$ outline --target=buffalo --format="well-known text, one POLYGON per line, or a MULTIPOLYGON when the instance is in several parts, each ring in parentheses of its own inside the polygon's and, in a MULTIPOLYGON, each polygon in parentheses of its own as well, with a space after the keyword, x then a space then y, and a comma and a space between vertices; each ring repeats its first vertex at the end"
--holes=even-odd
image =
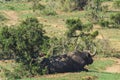
POLYGON ((83 67, 85 67, 85 66, 93 63, 93 61, 92 57, 95 56, 96 53, 95 53, 91 55, 90 52, 84 51, 81 52, 77 50, 75 51, 70 53, 57 56, 53 56, 49 58, 44 58, 41 62, 40 64, 41 68, 47 68, 48 71, 47 72, 48 74, 57 73, 71 72, 84 71, 89 71, 83 67))

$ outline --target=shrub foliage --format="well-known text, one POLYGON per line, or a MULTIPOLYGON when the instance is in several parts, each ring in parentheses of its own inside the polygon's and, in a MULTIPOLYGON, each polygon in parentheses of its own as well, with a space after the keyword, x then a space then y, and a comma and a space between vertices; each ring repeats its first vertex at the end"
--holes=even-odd
POLYGON ((47 45, 46 41, 50 39, 48 37, 44 35, 44 30, 42 29, 43 25, 39 23, 37 19, 35 18, 29 18, 27 19, 21 23, 18 27, 15 28, 14 26, 13 28, 7 27, 8 26, 2 28, 0 35, 0 43, 3 51, 11 52, 14 56, 15 55, 14 57, 18 63, 22 63, 26 69, 27 70, 32 74, 35 74, 37 72, 42 72, 38 70, 40 69, 39 63, 40 53, 44 52, 45 51, 47 50, 44 50, 49 48, 44 48, 42 47, 45 46, 47 47, 47 45))
MULTIPOLYGON (((90 23, 84 24, 83 25, 80 19, 68 19, 66 22, 68 30, 66 33, 68 38, 68 39, 72 39, 74 42, 74 44, 72 43, 73 44, 75 48, 73 49, 86 50, 84 49, 89 50, 93 51, 91 49, 94 47, 92 46, 93 44, 95 48, 94 41, 93 40, 95 39, 98 34, 98 31, 92 31, 93 27, 94 26, 90 23)), ((71 42, 73 41, 68 40, 71 42)))

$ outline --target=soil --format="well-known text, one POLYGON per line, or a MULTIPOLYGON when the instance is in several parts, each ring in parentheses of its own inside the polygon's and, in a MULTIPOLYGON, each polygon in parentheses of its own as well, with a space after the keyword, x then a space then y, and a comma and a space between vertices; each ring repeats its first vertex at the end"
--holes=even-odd
POLYGON ((8 10, 10 11, 3 11, 3 12, 6 16, 8 19, 7 23, 5 23, 9 26, 14 25, 18 23, 18 16, 16 12, 11 10, 12 11, 8 10))

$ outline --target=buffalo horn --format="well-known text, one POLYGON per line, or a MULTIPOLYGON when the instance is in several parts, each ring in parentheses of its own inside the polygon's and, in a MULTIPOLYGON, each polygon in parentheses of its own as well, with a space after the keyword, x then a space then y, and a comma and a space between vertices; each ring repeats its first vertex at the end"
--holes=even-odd
POLYGON ((92 53, 90 53, 93 58, 96 54, 96 47, 94 47, 94 52, 92 53))

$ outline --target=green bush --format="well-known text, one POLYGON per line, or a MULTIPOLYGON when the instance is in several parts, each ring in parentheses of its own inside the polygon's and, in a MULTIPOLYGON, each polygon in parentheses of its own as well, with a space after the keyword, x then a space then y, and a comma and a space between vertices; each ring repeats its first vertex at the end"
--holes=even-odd
POLYGON ((66 22, 68 30, 67 35, 68 37, 72 37, 76 36, 76 30, 82 30, 83 28, 82 21, 81 23, 80 19, 67 19, 66 22))
POLYGON ((113 54, 113 57, 115 57, 120 59, 120 53, 115 53, 117 54, 113 54))
POLYGON ((93 24, 91 23, 83 24, 80 19, 70 19, 66 20, 66 22, 68 31, 66 32, 68 39, 71 39, 68 41, 73 40, 74 42, 75 43, 71 43, 74 47, 75 45, 75 49, 80 48, 79 50, 83 49, 81 50, 85 49, 90 50, 92 49, 91 45, 95 46, 94 43, 94 41, 93 41, 98 34, 98 31, 91 31, 93 28, 93 24))
POLYGON ((15 56, 15 58, 16 62, 21 63, 22 63, 26 70, 32 75, 38 74, 42 74, 42 72, 40 68, 39 63, 41 59, 39 58, 41 58, 39 53, 46 53, 46 50, 47 52, 49 48, 48 41, 49 43, 49 39, 48 37, 44 35, 44 30, 42 29, 43 25, 39 23, 37 19, 35 18, 27 18, 26 20, 21 23, 18 27, 7 27, 7 26, 2 28, 0 34, 0 44, 3 52, 4 51, 5 51, 13 53, 15 56))

